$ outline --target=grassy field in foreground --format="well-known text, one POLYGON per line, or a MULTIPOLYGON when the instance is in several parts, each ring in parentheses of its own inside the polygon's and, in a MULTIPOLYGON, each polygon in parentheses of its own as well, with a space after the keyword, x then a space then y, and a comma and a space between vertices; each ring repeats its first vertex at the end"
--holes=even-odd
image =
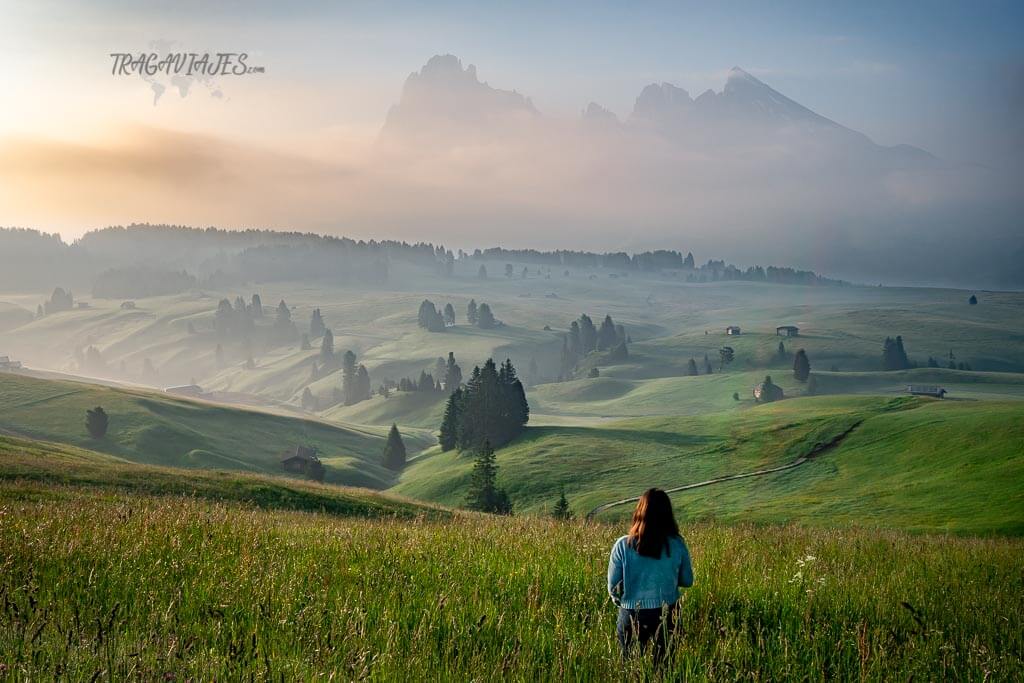
MULTIPOLYGON (((634 419, 583 426, 529 427, 523 436, 497 453, 499 485, 507 488, 518 512, 545 512, 552 507, 562 486, 574 511, 582 514, 601 504, 636 495, 649 486, 672 487, 785 464, 856 426, 839 445, 798 468, 681 493, 673 496, 682 519, 769 523, 797 522, 817 526, 866 526, 965 533, 1024 534, 1024 403, 1017 401, 940 401, 907 397, 827 396, 804 398, 704 415, 634 419)), ((465 498, 473 456, 432 449, 411 462, 394 491, 417 498, 457 506, 465 498)), ((629 506, 608 511, 610 517, 629 515, 629 506)))
POLYGON ((93 495, 126 494, 148 496, 186 496, 218 503, 243 503, 266 509, 319 512, 342 516, 411 518, 420 517, 448 518, 448 511, 372 491, 255 474, 224 471, 187 470, 131 463, 106 454, 75 447, 0 435, 0 481, 6 486, 4 496, 9 499, 54 501, 81 498, 93 495))
MULTIPOLYGON (((134 462, 184 468, 227 469, 281 475, 279 456, 287 449, 300 445, 317 445, 326 468, 327 482, 374 488, 388 487, 393 475, 379 464, 385 436, 381 428, 345 428, 321 422, 173 398, 158 392, 107 387, 79 382, 45 380, 10 374, 0 374, 0 432, 80 446, 134 462), (102 405, 110 418, 109 431, 104 439, 91 439, 84 428, 85 410, 102 405)), ((418 442, 414 439, 407 444, 414 450, 418 442)))
MULTIPOLYGON (((186 499, 111 494, 73 499, 22 499, 0 483, 0 596, 0 671, 10 679, 139 680, 335 679, 346 680, 640 680, 646 671, 643 662, 620 663, 613 635, 614 611, 603 590, 607 551, 622 527, 469 516, 449 523, 354 520, 315 514, 269 512, 186 499)), ((694 557, 696 584, 683 598, 680 621, 684 628, 665 671, 667 678, 731 680, 1019 680, 1024 674, 1024 542, 1016 539, 973 539, 880 532, 696 525, 683 528, 694 557)))

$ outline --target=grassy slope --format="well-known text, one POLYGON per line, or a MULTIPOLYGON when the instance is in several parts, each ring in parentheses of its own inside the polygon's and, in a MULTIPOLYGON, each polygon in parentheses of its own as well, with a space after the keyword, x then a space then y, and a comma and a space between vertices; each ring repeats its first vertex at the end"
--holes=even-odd
MULTIPOLYGON (((498 453, 499 483, 507 488, 521 511, 542 512, 551 506, 563 485, 572 506, 580 514, 606 502, 635 495, 648 486, 671 487, 731 474, 783 464, 860 422, 841 446, 794 470, 676 494, 680 518, 765 522, 796 522, 815 525, 858 525, 980 533, 1024 534, 1024 403, 943 401, 866 397, 808 397, 731 412, 688 417, 645 418, 585 427, 552 426, 527 429, 526 435, 498 453)), ((472 457, 433 450, 414 460, 394 490, 414 497, 457 505, 465 497, 472 457)), ((613 518, 630 514, 628 506, 604 513, 613 518)))
MULTIPOLYGON (((0 501, 0 594, 5 595, 5 618, 0 619, 0 650, 8 676, 29 680, 110 678, 120 680, 413 680, 614 681, 651 679, 642 662, 620 662, 614 637, 615 611, 604 591, 607 552, 622 526, 559 524, 541 520, 458 517, 452 523, 345 519, 323 515, 257 511, 179 498, 111 495, 77 499, 0 501)), ((1024 545, 1020 539, 971 539, 844 530, 688 525, 683 529, 694 558, 696 581, 681 602, 682 641, 667 664, 666 680, 1018 680, 1024 675, 1024 545)))
POLYGON ((86 447, 135 462, 175 467, 229 469, 274 474, 282 474, 278 460, 284 450, 302 444, 318 446, 325 464, 328 482, 383 489, 393 476, 378 464, 384 437, 381 428, 343 428, 325 423, 178 399, 154 392, 107 387, 84 383, 53 381, 0 373, 0 430, 30 437, 86 447), (102 440, 92 440, 84 428, 85 410, 102 405, 110 417, 109 434, 102 440))
POLYGON ((445 517, 449 513, 439 509, 371 491, 238 472, 185 470, 132 463, 110 455, 73 446, 0 435, 0 500, 16 501, 35 500, 54 502, 120 494, 139 496, 180 496, 211 501, 248 503, 266 509, 313 511, 343 516, 412 518, 424 515, 437 518, 445 517))

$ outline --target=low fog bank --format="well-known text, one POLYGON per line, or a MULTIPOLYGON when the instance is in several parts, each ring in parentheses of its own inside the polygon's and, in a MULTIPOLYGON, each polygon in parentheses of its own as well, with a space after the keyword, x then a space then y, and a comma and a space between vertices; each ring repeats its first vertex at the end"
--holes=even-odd
POLYGON ((139 221, 229 227, 266 226, 367 239, 387 238, 470 249, 489 246, 597 251, 671 249, 747 265, 784 265, 860 282, 1024 288, 1024 203, 1019 176, 982 167, 953 164, 909 146, 885 147, 803 107, 741 70, 734 69, 721 92, 709 91, 695 98, 669 83, 644 87, 632 112, 621 118, 593 103, 577 121, 547 117, 520 94, 490 87, 453 56, 436 57, 410 78, 376 140, 333 153, 328 145, 314 159, 241 142, 166 130, 134 129, 110 146, 24 139, 0 142, 7 153, 0 157, 0 222, 80 235, 90 227, 139 221))

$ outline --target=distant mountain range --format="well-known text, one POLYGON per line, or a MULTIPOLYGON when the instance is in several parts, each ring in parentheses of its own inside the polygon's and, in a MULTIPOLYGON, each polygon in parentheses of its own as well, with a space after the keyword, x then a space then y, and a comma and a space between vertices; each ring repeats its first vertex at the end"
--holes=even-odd
POLYGON ((850 279, 929 284, 969 281, 1020 285, 1023 276, 1016 259, 1024 252, 1024 234, 1018 229, 1022 194, 990 169, 946 161, 911 145, 885 146, 800 104, 737 66, 730 71, 721 91, 708 90, 695 97, 673 83, 651 83, 641 88, 631 112, 621 117, 593 101, 575 118, 545 115, 524 93, 492 87, 454 55, 437 55, 408 77, 377 138, 382 169, 404 168, 406 186, 392 185, 391 195, 405 198, 394 205, 414 214, 416 223, 471 242, 478 230, 491 230, 518 245, 564 245, 569 234, 575 244, 633 250, 690 245, 746 263, 781 261, 850 279))
MULTIPOLYGON (((671 143, 705 151, 734 149, 740 146, 781 144, 821 154, 831 151, 827 156, 852 160, 871 160, 896 167, 937 165, 940 161, 925 150, 907 145, 888 147, 876 145, 866 135, 848 128, 817 113, 782 94, 739 67, 732 68, 720 93, 709 89, 693 99, 687 91, 670 83, 651 83, 642 89, 629 116, 623 121, 596 102, 589 103, 577 124, 610 128, 626 134, 657 135, 671 143)), ((435 56, 406 80, 399 102, 390 109, 380 138, 440 146, 482 142, 525 134, 546 124, 545 118, 527 97, 515 91, 497 89, 479 80, 475 65, 464 66, 459 58, 450 54, 435 56)))

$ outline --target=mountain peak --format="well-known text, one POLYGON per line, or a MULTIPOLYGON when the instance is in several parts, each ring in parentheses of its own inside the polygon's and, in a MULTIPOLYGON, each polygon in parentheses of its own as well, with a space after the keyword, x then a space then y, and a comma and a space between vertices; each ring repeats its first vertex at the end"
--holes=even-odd
POLYGON ((637 98, 634 105, 633 115, 640 118, 657 119, 681 110, 687 110, 693 105, 693 101, 688 92, 670 83, 664 82, 659 84, 653 83, 646 86, 637 98))

